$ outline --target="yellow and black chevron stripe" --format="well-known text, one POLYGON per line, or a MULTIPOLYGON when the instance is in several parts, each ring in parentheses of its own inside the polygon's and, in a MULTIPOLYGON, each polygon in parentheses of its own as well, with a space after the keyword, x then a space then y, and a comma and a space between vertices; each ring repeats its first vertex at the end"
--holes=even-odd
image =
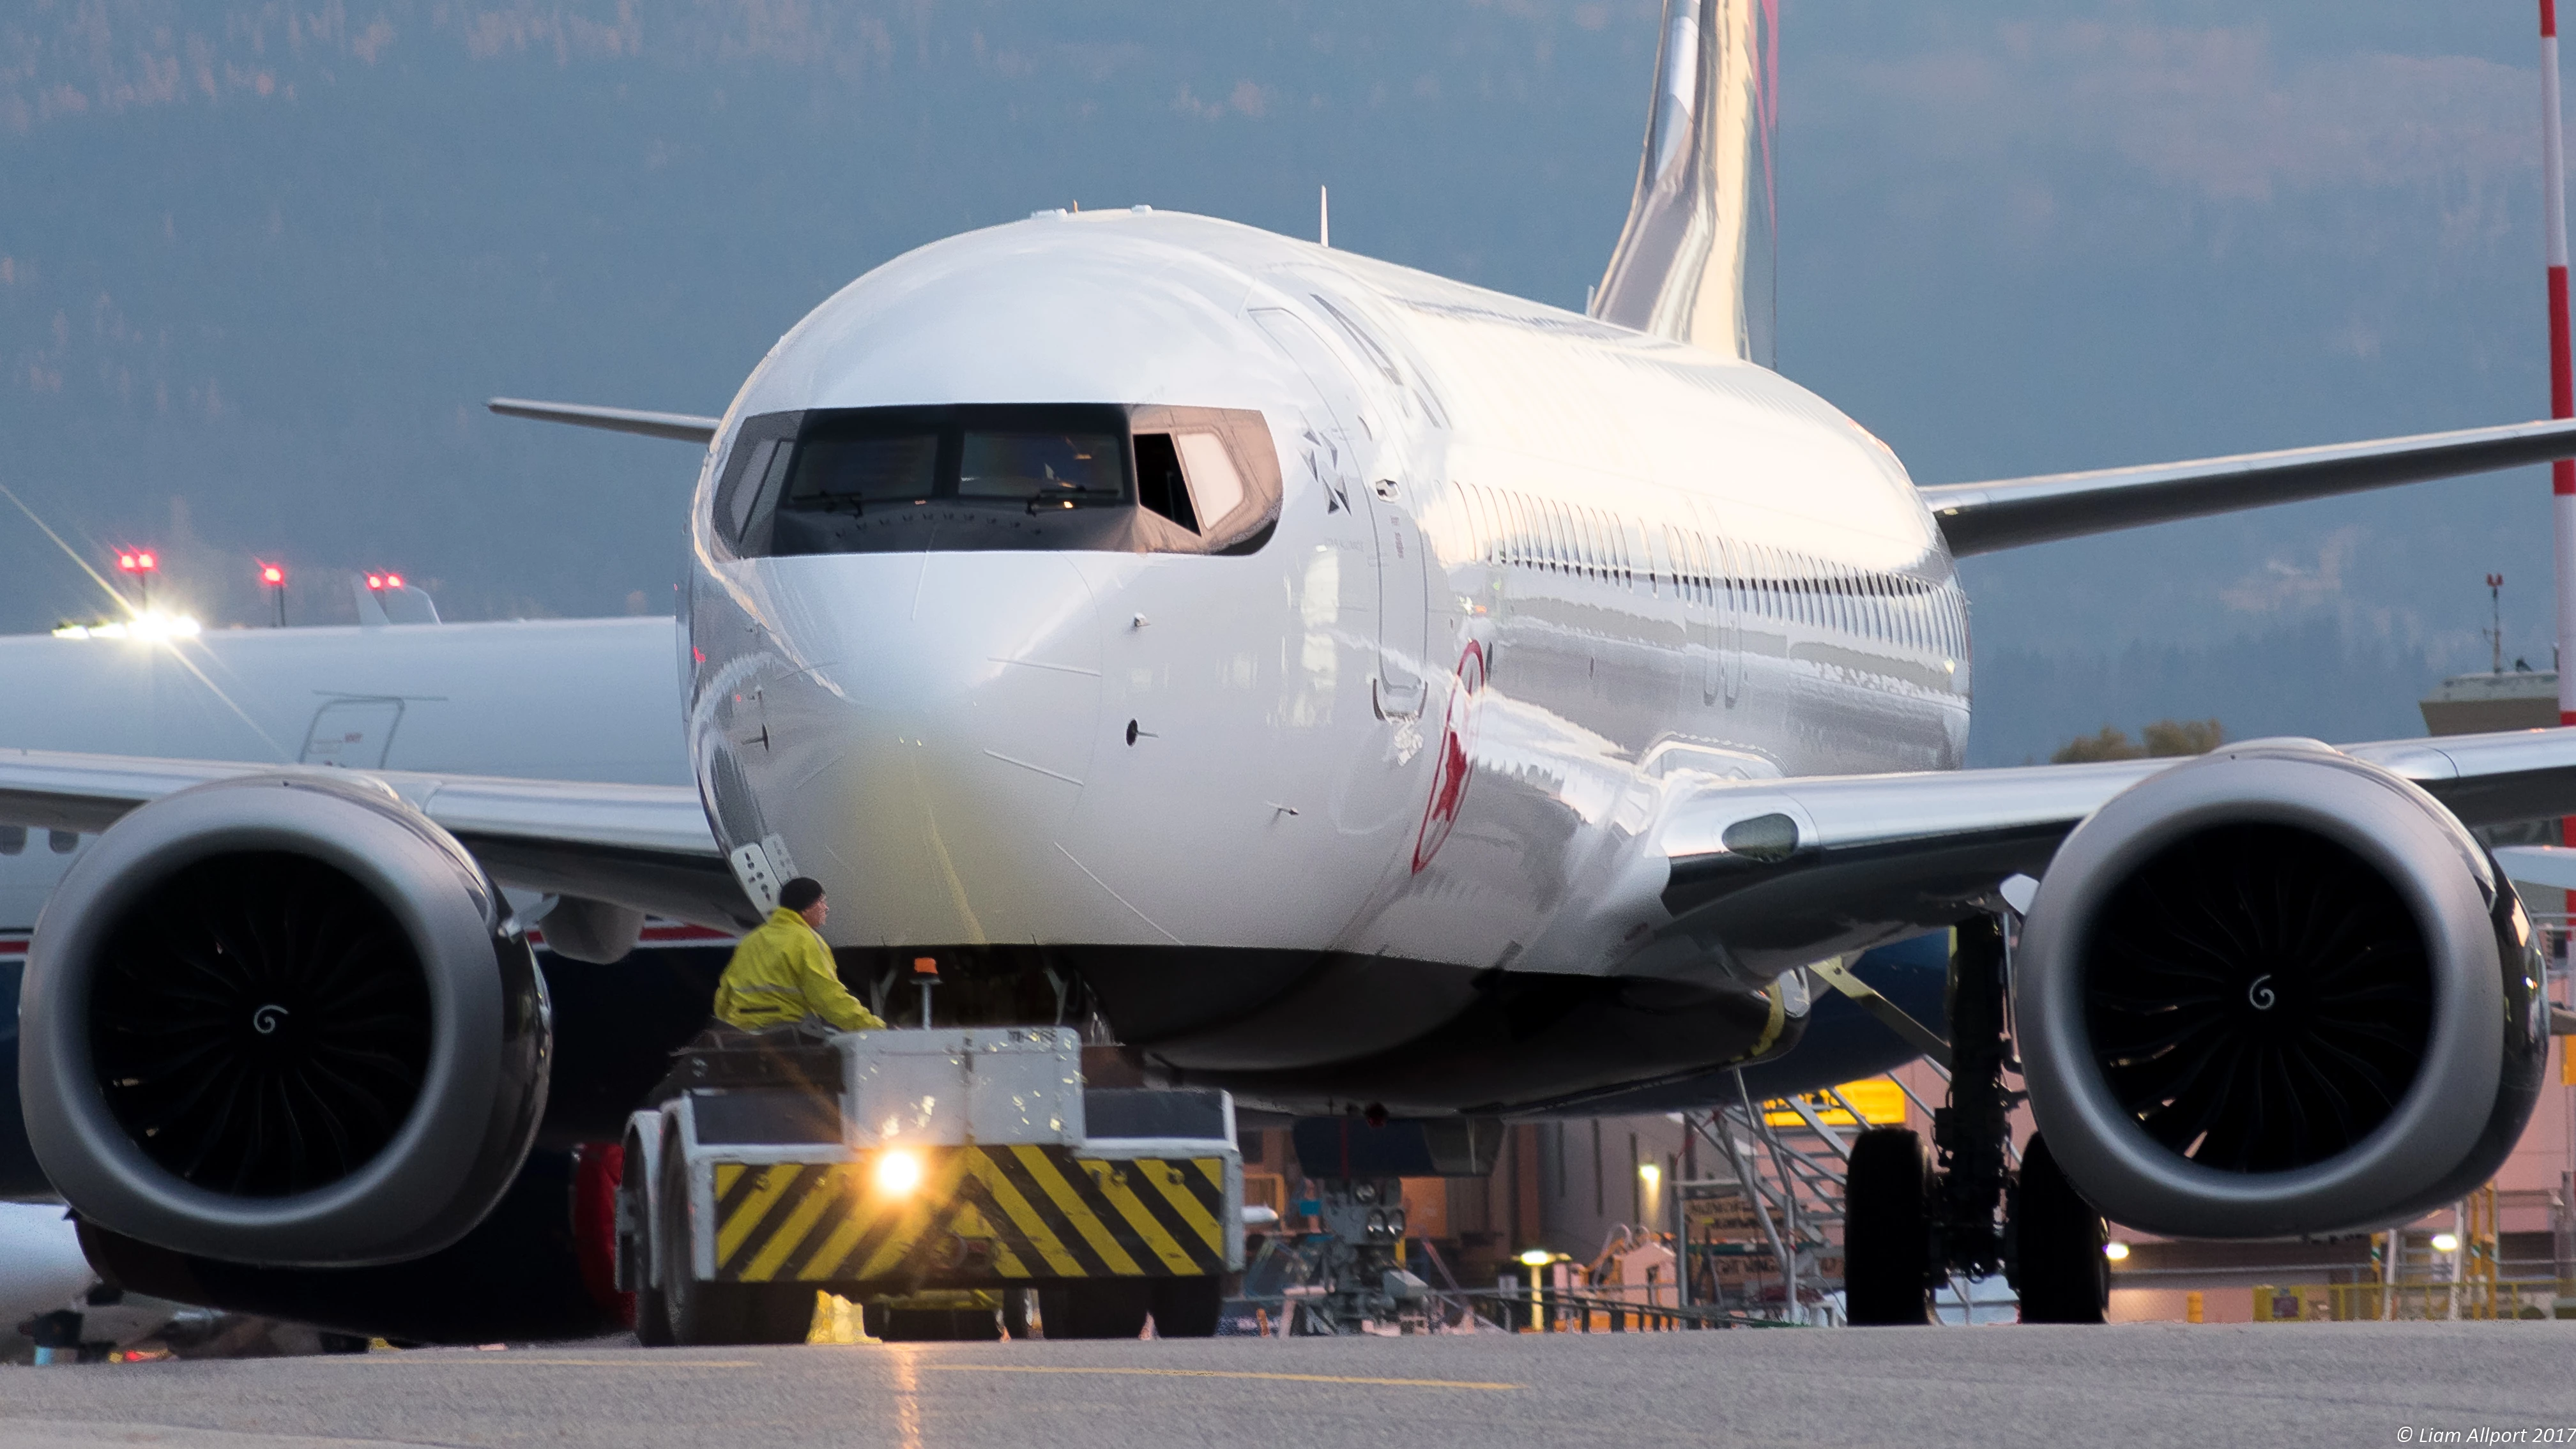
POLYGON ((1225 1273, 1225 1165, 1221 1156, 1174 1159, 1094 1159, 1062 1146, 996 1145, 912 1150, 922 1159, 921 1182, 907 1193, 891 1196, 874 1187, 874 1156, 847 1163, 754 1165, 718 1162, 714 1167, 717 1278, 723 1281, 893 1282, 954 1285, 1014 1280, 1215 1275, 1225 1273))

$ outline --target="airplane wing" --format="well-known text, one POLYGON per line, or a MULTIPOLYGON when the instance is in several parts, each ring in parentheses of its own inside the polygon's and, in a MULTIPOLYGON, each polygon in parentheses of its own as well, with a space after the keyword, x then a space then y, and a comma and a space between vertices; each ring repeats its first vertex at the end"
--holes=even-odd
MULTIPOLYGON (((1994 902, 2006 877, 2041 874, 2065 835, 2115 794, 2181 760, 2155 760, 1715 783, 1672 799, 1656 826, 1655 843, 1670 867, 1661 900, 1673 919, 1660 936, 1694 955, 1722 946, 1744 969, 1771 973, 1947 924, 1994 902)), ((756 922, 690 788, 350 770, 333 773, 375 780, 454 834, 505 885, 595 899, 730 931, 756 922)), ((2419 784, 2472 827, 2576 813, 2576 727, 2348 745, 2341 751, 2419 784)), ((0 824, 80 831, 101 831, 131 809, 192 784, 300 767, 0 750, 0 824)))
MULTIPOLYGON (((2014 875, 2040 876, 2066 834, 2115 794, 2183 760, 2145 760, 1929 773, 1797 778, 1713 784, 1667 805, 1656 835, 1671 869, 1661 899, 1675 920, 1660 934, 1690 954, 1723 946, 1745 969, 1766 974, 1947 924, 1997 901, 2000 882, 2014 875)), ((2347 745, 2340 750, 2421 786, 2472 827, 2576 813, 2576 727, 2347 745)))
MULTIPOLYGON (((758 920, 713 838, 695 788, 360 770, 330 770, 332 777, 374 780, 455 835, 499 882, 525 889, 602 901, 723 930, 737 930, 758 920)), ((143 804, 189 786, 252 774, 320 772, 320 768, 20 750, 0 750, 0 824, 81 832, 99 832, 143 804)))
POLYGON ((488 399, 486 408, 498 415, 575 425, 677 441, 710 444, 722 420, 716 417, 506 398, 488 399))
POLYGON ((2115 469, 1920 488, 1955 556, 1971 555, 2163 522, 2544 462, 2576 455, 2576 421, 2539 422, 2115 469))

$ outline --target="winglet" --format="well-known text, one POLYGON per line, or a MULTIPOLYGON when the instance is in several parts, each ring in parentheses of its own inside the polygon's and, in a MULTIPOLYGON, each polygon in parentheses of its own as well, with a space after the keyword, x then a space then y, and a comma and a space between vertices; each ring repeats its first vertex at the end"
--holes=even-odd
POLYGON ((490 411, 498 415, 574 425, 704 445, 712 442, 722 420, 714 417, 495 397, 486 403, 490 411))

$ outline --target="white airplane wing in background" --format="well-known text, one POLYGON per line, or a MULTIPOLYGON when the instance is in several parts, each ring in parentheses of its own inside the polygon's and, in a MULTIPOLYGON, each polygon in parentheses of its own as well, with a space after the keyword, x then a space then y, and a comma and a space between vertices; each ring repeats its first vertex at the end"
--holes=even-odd
POLYGON ((0 824, 83 832, 102 832, 130 810, 191 786, 240 777, 306 773, 374 781, 458 838, 500 883, 538 892, 596 900, 730 932, 758 919, 716 844, 695 788, 270 765, 0 749, 0 824))
POLYGON ((720 418, 642 410, 495 397, 487 401, 487 409, 498 415, 560 423, 671 440, 706 444, 711 442, 721 422, 720 418))
MULTIPOLYGON (((1693 954, 1719 942, 1748 967, 1784 969, 1950 923, 1995 904, 1998 885, 2012 875, 2040 876, 2069 832, 2116 794, 2186 760, 2146 759, 1931 773, 1794 778, 1716 784, 1668 803, 1653 836, 1671 866, 1662 901, 1675 919, 1662 933, 1693 954)), ((2339 752, 2417 784, 2473 828, 2576 813, 2576 727, 2347 745, 2339 752)))
POLYGON ((1920 488, 1954 555, 1964 556, 2172 521, 2544 462, 2576 454, 2576 421, 2548 421, 2093 471, 1920 488))

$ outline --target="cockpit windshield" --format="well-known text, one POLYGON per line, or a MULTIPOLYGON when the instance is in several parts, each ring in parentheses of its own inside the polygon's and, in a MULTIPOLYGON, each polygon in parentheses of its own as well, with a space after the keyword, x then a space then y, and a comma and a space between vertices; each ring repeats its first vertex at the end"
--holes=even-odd
POLYGON ((1260 413, 1242 410, 1096 405, 958 405, 827 410, 755 416, 739 429, 720 475, 713 515, 719 540, 740 556, 859 552, 1019 549, 1234 553, 1257 549, 1276 524, 1281 488, 1275 451, 1260 413))
POLYGON ((927 499, 934 490, 940 438, 931 431, 884 436, 818 437, 797 448, 792 479, 786 495, 786 507, 798 510, 859 510, 872 503, 891 504, 927 499))
POLYGON ((959 497, 1023 500, 1033 503, 1115 503, 1123 493, 1121 437, 1103 433, 1025 433, 972 430, 964 432, 957 493, 959 497))

